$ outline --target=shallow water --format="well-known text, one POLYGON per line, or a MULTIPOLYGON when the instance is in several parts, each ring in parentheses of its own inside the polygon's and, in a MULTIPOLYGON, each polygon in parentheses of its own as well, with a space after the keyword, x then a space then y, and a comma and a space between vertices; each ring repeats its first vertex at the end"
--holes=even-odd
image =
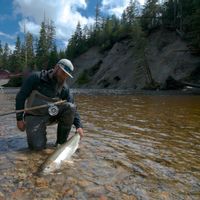
MULTIPOLYGON (((175 96, 127 95, 111 96, 78 94, 75 97, 84 125, 85 136, 81 142, 80 148, 73 157, 72 162, 65 163, 62 169, 58 173, 47 176, 38 176, 36 172, 44 161, 55 150, 51 145, 55 142, 56 125, 48 127, 48 148, 40 152, 32 152, 27 149, 26 138, 25 133, 18 131, 16 127, 15 116, 11 115, 0 118, 0 199, 76 199, 80 200, 89 199, 98 199, 102 200, 109 199, 153 199, 178 199, 190 199, 199 200, 200 198, 200 96, 175 96)), ((0 94, 1 108, 1 113, 14 109, 14 94, 8 94, 0 94)))

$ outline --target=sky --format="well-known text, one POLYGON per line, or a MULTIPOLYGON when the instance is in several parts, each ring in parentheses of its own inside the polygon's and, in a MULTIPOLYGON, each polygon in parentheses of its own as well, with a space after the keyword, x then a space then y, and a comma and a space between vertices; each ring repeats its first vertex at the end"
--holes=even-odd
MULTIPOLYGON (((95 15, 95 9, 97 2, 97 0, 0 0, 0 40, 2 45, 4 46, 6 42, 9 44, 10 49, 14 50, 16 39, 18 35, 23 39, 24 27, 26 27, 26 31, 29 31, 34 37, 38 37, 40 29, 41 22, 45 19, 53 20, 54 24, 56 28, 56 37, 57 45, 61 49, 65 48, 71 36, 74 32, 78 21, 80 22, 82 27, 87 24, 89 25, 94 23, 95 15)), ((118 17, 120 17, 123 11, 127 6, 130 0, 98 0, 100 7, 101 13, 103 15, 110 15, 114 14, 118 17)), ((143 5, 145 0, 139 0, 139 1, 143 5)))

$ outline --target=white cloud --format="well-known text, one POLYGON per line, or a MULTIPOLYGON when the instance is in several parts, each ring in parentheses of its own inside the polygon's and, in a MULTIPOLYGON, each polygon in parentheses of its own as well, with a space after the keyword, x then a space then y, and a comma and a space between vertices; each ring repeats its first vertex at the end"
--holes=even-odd
POLYGON ((56 29, 56 38, 62 40, 63 40, 63 44, 67 42, 71 35, 74 31, 79 20, 81 25, 90 24, 94 22, 94 18, 87 18, 81 15, 78 9, 86 9, 87 5, 86 0, 58 0, 60 1, 51 0, 45 1, 47 0, 14 0, 14 6, 16 14, 21 14, 25 19, 19 22, 20 30, 22 33, 24 30, 24 22, 26 25, 26 29, 30 32, 35 35, 39 34, 41 22, 45 20, 43 18, 51 20, 54 22, 56 29))
POLYGON ((40 25, 26 19, 24 19, 19 22, 20 30, 21 32, 25 32, 29 31, 30 33, 34 33, 35 35, 39 35, 40 27, 40 25))
MULTIPOLYGON (((26 30, 30 32, 34 35, 38 36, 39 34, 41 22, 45 19, 51 20, 54 22, 56 29, 56 38, 63 41, 63 47, 70 38, 75 29, 78 22, 79 21, 83 27, 86 24, 90 25, 94 23, 94 17, 86 17, 81 14, 79 9, 87 9, 88 0, 13 0, 14 9, 15 15, 21 15, 23 19, 19 23, 20 31, 24 33, 24 22, 26 25, 26 30)), ((122 12, 126 8, 130 1, 131 0, 102 0, 101 5, 101 10, 105 13, 111 14, 115 14, 117 17, 121 17, 122 12)), ((144 0, 140 0, 141 4, 144 0)))
POLYGON ((16 37, 11 35, 10 35, 0 31, 0 36, 6 37, 6 38, 10 39, 14 39, 16 37))
POLYGON ((117 16, 117 17, 121 17, 122 14, 124 10, 128 5, 130 1, 131 0, 117 0, 119 1, 113 0, 102 0, 102 7, 101 9, 102 11, 112 15, 113 14, 117 16))
MULTIPOLYGON (((115 15, 119 18, 120 18, 123 12, 128 5, 130 1, 131 0, 102 0, 102 5, 101 9, 102 11, 111 15, 115 15)), ((142 5, 144 4, 145 0, 138 0, 138 2, 142 5)))
POLYGON ((146 0, 139 0, 140 4, 143 5, 146 3, 146 0))
POLYGON ((9 44, 9 46, 8 44, 9 48, 11 51, 12 53, 15 49, 15 45, 13 45, 9 44))

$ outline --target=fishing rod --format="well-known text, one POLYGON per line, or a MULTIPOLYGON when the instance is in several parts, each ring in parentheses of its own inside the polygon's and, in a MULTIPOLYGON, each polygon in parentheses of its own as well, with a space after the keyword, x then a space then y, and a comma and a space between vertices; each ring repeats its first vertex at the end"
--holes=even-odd
POLYGON ((17 110, 4 113, 0 114, 0 116, 3 116, 18 113, 30 111, 39 109, 49 107, 48 109, 48 113, 52 116, 54 116, 58 114, 59 110, 57 106, 58 105, 65 103, 68 100, 62 100, 52 103, 45 104, 41 105, 28 108, 17 110))

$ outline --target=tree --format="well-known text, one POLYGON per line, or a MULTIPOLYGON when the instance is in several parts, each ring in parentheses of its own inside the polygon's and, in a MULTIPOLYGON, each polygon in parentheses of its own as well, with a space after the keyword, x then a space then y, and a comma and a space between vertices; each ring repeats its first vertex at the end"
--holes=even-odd
POLYGON ((49 67, 48 66, 48 47, 47 40, 46 27, 45 22, 42 22, 41 24, 40 35, 37 46, 36 53, 36 59, 37 67, 40 69, 49 67))
POLYGON ((185 0, 168 0, 162 7, 162 11, 163 25, 166 27, 172 27, 178 32, 180 36, 188 41, 193 46, 198 49, 200 48, 200 1, 198 0, 191 0, 193 1, 185 0))
POLYGON ((22 53, 21 45, 21 41, 19 36, 17 36, 15 47, 15 49, 13 53, 12 62, 12 71, 18 72, 22 70, 23 69, 22 62, 22 56, 21 51, 22 53))
POLYGON ((76 57, 85 51, 87 48, 85 37, 83 37, 83 33, 80 22, 78 22, 76 28, 75 32, 74 33, 69 41, 68 46, 66 50, 66 55, 67 57, 72 59, 76 57))
MULTIPOLYGON (((48 66, 51 67, 55 65, 56 65, 56 64, 58 60, 58 54, 56 45, 54 44, 53 48, 52 48, 50 53, 48 66)), ((63 58, 62 56, 61 58, 63 58)))
POLYGON ((50 53, 54 48, 56 46, 54 45, 55 41, 54 43, 56 33, 54 23, 52 20, 46 24, 46 32, 47 48, 50 53))
POLYGON ((147 0, 147 1, 144 7, 142 14, 142 21, 141 19, 143 29, 147 31, 151 31, 153 29, 157 27, 161 24, 161 9, 159 3, 158 5, 158 0, 147 0))
POLYGON ((25 37, 25 45, 27 57, 26 56, 27 62, 26 60, 27 64, 26 62, 27 66, 26 67, 30 69, 33 69, 35 64, 35 59, 34 61, 35 57, 34 52, 34 47, 33 42, 34 44, 34 39, 32 34, 28 32, 25 37))
POLYGON ((36 59, 37 67, 40 69, 44 68, 48 68, 49 66, 49 56, 54 47, 55 43, 54 41, 55 39, 55 29, 53 21, 51 21, 47 23, 45 21, 41 23, 40 36, 37 44, 36 53, 36 59))
POLYGON ((97 2, 95 10, 95 31, 98 32, 100 30, 101 24, 100 7, 100 5, 98 0, 97 1, 97 2))
POLYGON ((134 23, 135 19, 135 2, 132 1, 134 0, 130 0, 129 4, 126 9, 125 11, 126 13, 126 20, 128 24, 132 25, 134 23))
POLYGON ((9 43, 5 43, 4 50, 3 48, 2 62, 5 69, 9 69, 10 65, 9 67, 9 60, 10 50, 8 44, 9 43))
POLYGON ((122 17, 122 22, 123 24, 127 24, 131 25, 136 21, 136 17, 140 15, 140 3, 136 0, 132 1, 134 0, 130 0, 129 4, 128 5, 124 11, 123 10, 122 17))
POLYGON ((176 5, 174 1, 175 0, 170 0, 166 2, 165 2, 162 7, 162 19, 163 25, 169 28, 175 28, 176 26, 176 19, 177 15, 176 10, 176 5))
POLYGON ((2 60, 3 54, 3 50, 1 42, 1 39, 0 42, 0 68, 3 68, 3 58, 2 60))

